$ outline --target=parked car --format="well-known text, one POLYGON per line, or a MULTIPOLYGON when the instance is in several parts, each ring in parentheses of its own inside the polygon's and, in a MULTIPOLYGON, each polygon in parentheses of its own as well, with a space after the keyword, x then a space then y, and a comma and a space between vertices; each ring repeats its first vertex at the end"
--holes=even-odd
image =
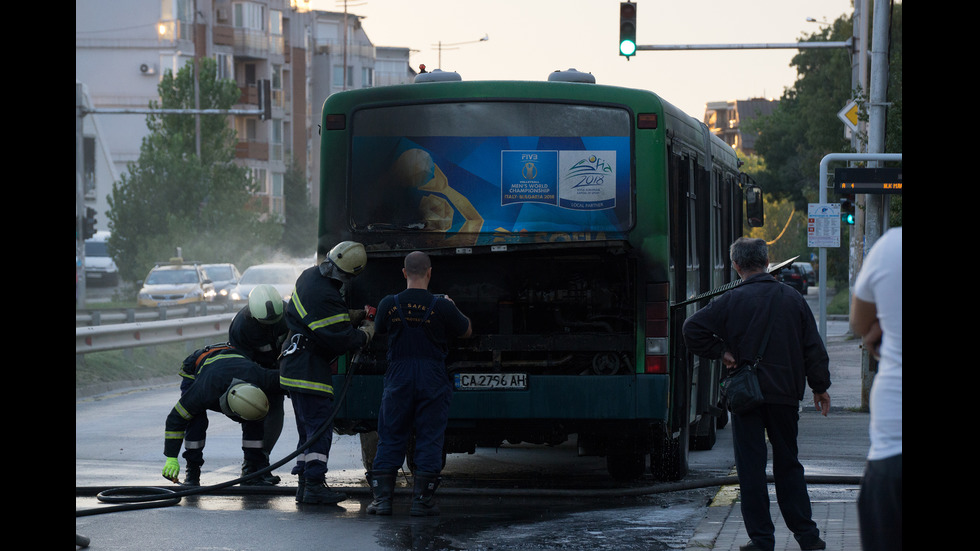
POLYGON ((118 285, 118 269, 107 249, 107 241, 110 235, 109 231, 98 231, 90 238, 85 241, 84 259, 86 283, 110 286, 118 285))
POLYGON ((803 270, 804 275, 806 279, 807 286, 813 286, 817 285, 817 275, 811 264, 808 262, 797 262, 796 265, 800 266, 803 270))
POLYGON ((260 284, 271 284, 278 290, 284 300, 289 301, 297 279, 303 270, 301 266, 285 263, 271 263, 252 266, 243 271, 239 284, 229 293, 232 301, 244 301, 248 299, 249 292, 256 286, 260 284))
POLYGON ((795 263, 781 269, 776 277, 777 280, 792 287, 805 296, 808 291, 808 286, 803 268, 795 263))
POLYGON ((215 301, 225 301, 229 300, 230 294, 241 278, 241 274, 235 265, 231 263, 219 263, 215 264, 204 264, 202 266, 208 279, 212 280, 215 290, 215 301))
POLYGON ((169 263, 159 263, 150 270, 139 292, 137 301, 139 305, 151 307, 180 305, 199 302, 212 302, 215 296, 215 289, 212 281, 208 278, 200 264, 196 263, 188 263, 179 258, 173 260, 169 263))

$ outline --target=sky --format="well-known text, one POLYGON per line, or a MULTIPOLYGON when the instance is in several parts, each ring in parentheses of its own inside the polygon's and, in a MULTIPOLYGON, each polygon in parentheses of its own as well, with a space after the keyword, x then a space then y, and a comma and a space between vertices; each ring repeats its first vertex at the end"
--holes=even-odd
MULTIPOLYGON (((797 49, 706 50, 692 51, 640 51, 628 60, 618 55, 619 0, 346 0, 348 13, 362 16, 363 28, 374 45, 410 47, 412 68, 424 63, 429 71, 439 68, 441 41, 441 69, 459 73, 463 80, 546 80, 550 72, 572 68, 592 74, 598 83, 652 90, 690 115, 701 119, 707 102, 762 98, 778 99, 796 81, 796 70, 789 65, 797 49)), ((807 17, 828 23, 854 11, 850 0, 637 0, 637 44, 642 45, 788 44, 820 30, 821 25, 807 21, 807 17)), ((298 0, 317 10, 343 12, 345 0, 298 0)))

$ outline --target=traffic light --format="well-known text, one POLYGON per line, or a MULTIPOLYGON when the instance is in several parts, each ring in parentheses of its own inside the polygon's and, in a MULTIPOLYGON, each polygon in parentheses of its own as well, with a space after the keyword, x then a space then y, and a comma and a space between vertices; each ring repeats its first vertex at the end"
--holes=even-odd
POLYGON ((96 211, 90 207, 86 207, 86 215, 83 224, 83 238, 88 239, 94 236, 95 232, 96 218, 96 211))
POLYGON ((841 220, 846 224, 851 225, 855 224, 855 196, 852 194, 845 194, 840 197, 841 220))
POLYGON ((620 2, 620 32, 619 55, 624 56, 628 59, 635 54, 637 48, 636 43, 636 5, 632 2, 620 2))

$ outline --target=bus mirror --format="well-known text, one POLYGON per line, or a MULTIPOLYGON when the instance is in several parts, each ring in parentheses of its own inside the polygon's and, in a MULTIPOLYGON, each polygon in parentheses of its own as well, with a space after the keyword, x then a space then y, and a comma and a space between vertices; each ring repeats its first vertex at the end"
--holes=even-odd
POLYGON ((746 218, 750 227, 762 227, 764 222, 764 214, 763 197, 761 188, 755 185, 746 185, 744 189, 746 211, 746 218))

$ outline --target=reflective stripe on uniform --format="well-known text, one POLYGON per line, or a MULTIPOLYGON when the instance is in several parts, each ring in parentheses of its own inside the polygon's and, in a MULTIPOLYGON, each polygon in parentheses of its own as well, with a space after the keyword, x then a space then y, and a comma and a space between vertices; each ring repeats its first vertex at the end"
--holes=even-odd
POLYGON ((179 401, 174 407, 180 416, 186 420, 190 420, 193 416, 184 408, 179 401))
POLYGON ((203 449, 205 446, 205 440, 204 439, 200 440, 190 441, 185 441, 184 444, 185 449, 189 450, 194 449, 203 449))
POLYGON ((242 439, 242 448, 259 449, 263 447, 263 440, 250 440, 242 439))
POLYGON ((165 440, 183 440, 184 436, 184 431, 165 431, 165 440))
POLYGON ((201 367, 208 365, 213 362, 221 359, 238 358, 245 359, 249 359, 244 356, 240 354, 229 353, 227 354, 218 354, 208 358, 204 361, 201 367))
MULTIPOLYGON (((349 311, 344 313, 313 321, 307 324, 310 329, 314 331, 318 329, 345 322, 350 322, 349 311)), ((299 296, 294 293, 291 299, 301 319, 305 319, 308 313, 301 301, 299 296)))
POLYGON ((325 454, 317 453, 307 453, 305 457, 305 462, 320 461, 326 463, 329 457, 325 454))
POLYGON ((280 386, 318 392, 333 395, 333 388, 331 384, 287 378, 280 375, 280 386))

